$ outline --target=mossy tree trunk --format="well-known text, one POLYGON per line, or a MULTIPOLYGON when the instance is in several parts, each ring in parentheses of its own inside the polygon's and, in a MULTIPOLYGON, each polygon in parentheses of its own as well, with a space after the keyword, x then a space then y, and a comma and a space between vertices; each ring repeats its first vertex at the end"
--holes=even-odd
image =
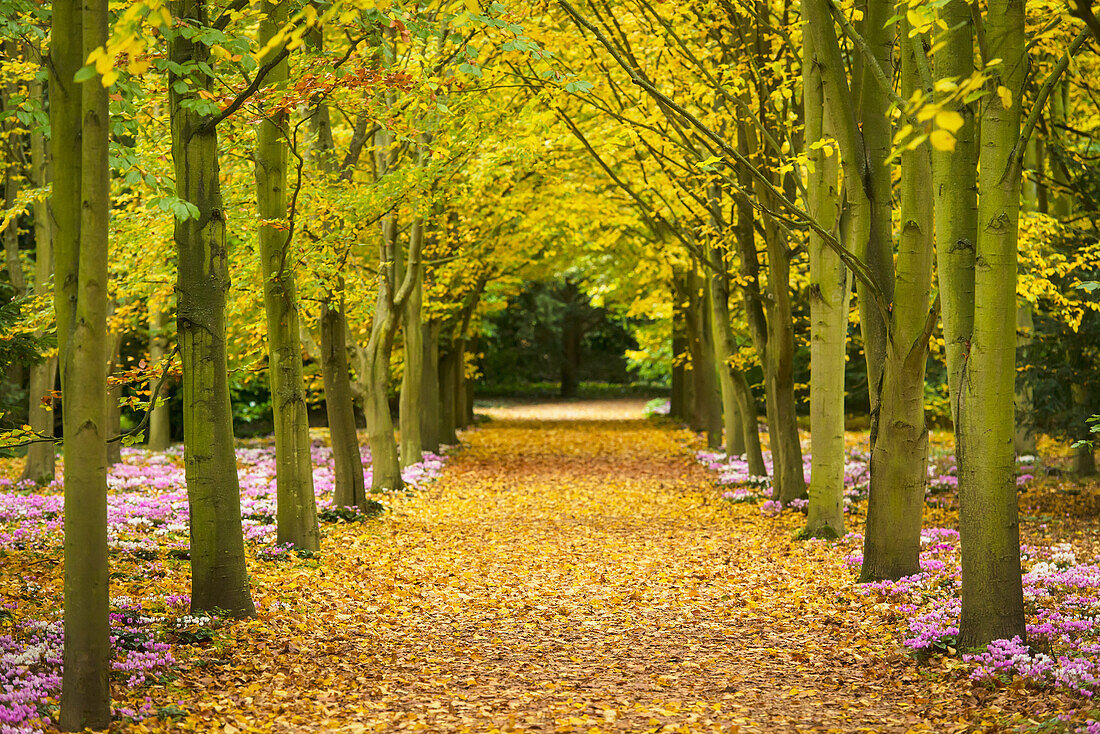
MULTIPOLYGON (((267 329, 268 372, 273 411, 276 452, 277 515, 277 541, 308 550, 316 550, 321 546, 313 483, 307 408, 304 385, 297 291, 289 248, 292 244, 293 231, 287 224, 287 156, 288 114, 283 110, 269 110, 257 127, 254 153, 257 205, 260 221, 258 250, 264 282, 264 301, 267 329)), ((263 3, 264 12, 259 25, 258 43, 261 48, 267 47, 287 19, 287 3, 282 0, 263 3)), ((268 93, 284 88, 288 77, 289 65, 284 57, 267 74, 263 87, 268 93)), ((283 52, 282 46, 275 46, 267 53, 274 55, 283 52)))
MULTIPOLYGON (((424 360, 424 327, 422 315, 423 303, 423 267, 417 267, 414 272, 410 272, 411 288, 403 313, 404 355, 405 359, 399 401, 399 421, 401 465, 405 467, 421 461, 424 448, 421 427, 423 402, 424 360)), ((425 233, 425 222, 423 216, 418 216, 411 225, 409 251, 422 251, 425 233)), ((429 140, 427 133, 421 135, 418 144, 418 166, 422 168, 426 165, 429 140)))
POLYGON ((59 724, 63 731, 106 728, 110 722, 109 665, 110 661, 106 475, 107 403, 106 396, 109 181, 108 142, 109 127, 108 94, 98 75, 78 86, 72 78, 90 52, 107 41, 108 19, 106 0, 86 0, 83 4, 62 0, 53 4, 50 94, 54 169, 53 210, 56 236, 55 298, 61 371, 65 474, 64 549, 64 626, 63 671, 59 724))
POLYGON ((1020 134, 1020 108, 1026 72, 1024 0, 992 0, 984 19, 985 39, 990 56, 1002 59, 1002 63, 989 69, 988 93, 983 97, 980 139, 978 223, 974 275, 973 333, 962 371, 958 401, 957 451, 959 478, 962 607, 959 625, 959 642, 962 647, 982 646, 995 639, 1026 638, 1020 560, 1017 491, 1015 481, 1013 397, 1015 374, 1017 245, 1022 163, 1017 153, 1020 134), (996 91, 999 86, 1009 90, 1012 102, 1007 108, 996 91))
MULTIPOLYGON (((182 386, 185 470, 189 500, 192 585, 191 608, 195 613, 221 609, 239 617, 255 615, 248 581, 241 521, 240 494, 234 450, 226 349, 225 311, 229 280, 225 214, 221 197, 216 124, 182 103, 193 97, 175 92, 178 76, 169 74, 172 133, 172 149, 178 195, 198 208, 198 216, 175 222, 174 237, 178 256, 177 295, 177 329, 183 369, 182 386)), ((209 47, 175 32, 169 40, 169 59, 183 67, 209 62, 209 47)), ((205 28, 208 24, 205 0, 176 0, 170 5, 177 21, 205 28)), ((213 94, 213 79, 196 74, 194 90, 213 94)))
MULTIPOLYGON (((844 533, 843 495, 846 457, 844 440, 845 368, 850 286, 850 276, 839 256, 826 245, 822 237, 812 232, 808 235, 810 278, 810 324, 811 376, 810 391, 811 475, 807 524, 803 533, 812 537, 841 537, 844 533)), ((813 145, 825 138, 824 109, 825 102, 811 34, 803 34, 803 101, 805 121, 805 146, 812 169, 807 179, 808 210, 826 230, 832 230, 839 220, 838 156, 813 145)))

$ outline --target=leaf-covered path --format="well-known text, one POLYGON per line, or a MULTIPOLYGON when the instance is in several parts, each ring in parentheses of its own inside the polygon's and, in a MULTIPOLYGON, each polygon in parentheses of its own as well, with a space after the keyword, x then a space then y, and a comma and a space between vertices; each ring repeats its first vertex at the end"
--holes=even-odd
POLYGON ((301 562, 266 581, 261 619, 232 627, 229 649, 211 652, 206 665, 192 665, 176 683, 192 727, 298 731, 656 731, 844 731, 966 728, 956 717, 968 705, 937 676, 922 678, 916 663, 898 651, 895 633, 870 601, 851 595, 851 574, 828 545, 792 542, 789 524, 762 517, 756 508, 719 501, 704 469, 691 460, 687 434, 640 420, 641 403, 622 401, 494 410, 494 420, 467 435, 469 446, 449 462, 443 479, 378 524, 335 527, 327 534, 321 562, 301 562), (281 600, 291 611, 268 611, 281 600))

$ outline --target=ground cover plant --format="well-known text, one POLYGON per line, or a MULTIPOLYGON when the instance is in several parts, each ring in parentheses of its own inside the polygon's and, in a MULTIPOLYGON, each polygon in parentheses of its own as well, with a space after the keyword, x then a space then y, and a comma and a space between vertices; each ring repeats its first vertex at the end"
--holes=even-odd
MULTIPOLYGON (((111 676, 116 690, 124 693, 127 703, 114 709, 117 720, 134 723, 153 716, 169 719, 184 712, 160 696, 174 677, 180 649, 210 645, 226 620, 217 614, 189 613, 189 530, 186 489, 181 450, 160 452, 126 448, 108 475, 108 539, 111 561, 111 676), (158 698, 134 695, 139 691, 149 692, 152 686, 158 698)), ((42 488, 18 479, 18 465, 7 461, 0 482, 7 491, 0 495, 0 596, 2 600, 0 650, 3 689, 0 693, 0 730, 7 734, 39 732, 57 722, 57 700, 61 684, 63 625, 58 616, 64 497, 58 482, 42 488)), ((275 457, 271 440, 242 441, 236 451, 242 494, 242 525, 258 580, 275 572, 278 565, 319 555, 276 542, 275 457)), ((319 517, 326 523, 369 523, 440 476, 444 457, 426 452, 422 460, 403 469, 406 491, 374 496, 375 510, 366 515, 357 508, 334 505, 332 449, 317 437, 310 446, 319 517)), ((261 600, 262 613, 272 619, 295 607, 292 597, 261 600)), ((364 450, 363 471, 369 484, 370 453, 364 450)))

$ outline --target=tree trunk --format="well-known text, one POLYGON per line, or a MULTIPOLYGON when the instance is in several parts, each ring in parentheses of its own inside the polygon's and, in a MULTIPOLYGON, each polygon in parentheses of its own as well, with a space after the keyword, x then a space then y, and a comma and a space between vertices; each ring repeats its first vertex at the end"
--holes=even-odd
POLYGON ((736 369, 729 363, 737 350, 732 336, 728 306, 729 286, 721 251, 716 248, 711 248, 710 256, 712 271, 710 275, 707 293, 711 315, 712 339, 714 344, 715 366, 720 390, 726 454, 731 457, 745 454, 746 443, 744 425, 739 412, 733 373, 736 369))
POLYGON ((438 363, 440 419, 440 440, 443 445, 454 445, 458 443, 456 431, 456 425, 454 387, 456 383, 455 371, 457 367, 456 344, 452 341, 448 348, 443 351, 438 363))
POLYGON ((346 339, 347 328, 344 302, 342 296, 336 308, 332 308, 330 302, 323 303, 321 313, 321 361, 330 438, 333 454, 335 480, 333 504, 338 507, 362 507, 366 501, 365 480, 355 423, 354 404, 351 392, 346 339))
MULTIPOLYGON (((408 267, 413 270, 408 275, 412 280, 412 288, 404 309, 404 368, 400 392, 399 420, 401 465, 405 467, 422 461, 423 441, 421 430, 422 395, 424 364, 424 342, 422 314, 423 290, 423 267, 409 263, 408 267)), ((419 215, 412 224, 410 235, 410 251, 421 249, 423 243, 425 222, 419 215)), ((427 161, 427 142, 423 133, 418 144, 418 166, 423 167, 427 161)))
POLYGON ((669 418, 683 419, 686 414, 685 386, 686 378, 684 363, 686 356, 687 346, 684 334, 683 313, 678 304, 674 304, 673 312, 671 344, 672 358, 670 384, 669 418))
MULTIPOLYGON (((1036 443, 1033 428, 1033 392, 1031 386, 1018 376, 1016 381, 1015 396, 1015 422, 1014 449, 1017 455, 1034 455, 1036 451, 1036 443)), ((1034 325, 1031 303, 1019 299, 1017 307, 1017 329, 1016 344, 1018 356, 1025 363, 1029 362, 1027 351, 1031 344, 1034 325)))
MULTIPOLYGON (((55 417, 52 395, 56 382, 57 358, 52 356, 30 368, 28 408, 28 422, 36 433, 47 436, 54 436, 55 417)), ((54 266, 52 234, 49 205, 42 200, 34 203, 35 262, 34 279, 34 294, 43 294, 47 292, 54 266)), ((21 479, 30 480, 39 485, 49 484, 55 477, 56 448, 52 442, 40 442, 29 445, 21 479)), ((44 187, 51 177, 45 137, 40 128, 31 131, 31 176, 35 187, 44 187)), ((31 84, 31 96, 44 99, 43 89, 38 81, 31 84)))
MULTIPOLYGON (((296 283, 288 251, 291 245, 292 231, 282 224, 287 218, 287 112, 272 111, 258 123, 254 153, 257 203, 260 220, 258 252, 262 266, 267 333, 268 369, 275 432, 277 501, 277 541, 308 550, 318 550, 320 543, 311 462, 307 404, 305 398, 296 283)), ((285 23, 287 12, 284 2, 265 2, 258 37, 259 47, 265 48, 285 23)), ((278 90, 285 86, 289 67, 284 57, 267 75, 264 85, 265 90, 278 90)), ((268 52, 274 54, 282 49, 277 45, 268 52)))
POLYGON ((692 368, 693 395, 692 414, 689 424, 694 431, 707 433, 707 446, 713 449, 721 446, 722 427, 721 400, 718 390, 713 341, 711 337, 705 288, 705 283, 696 270, 688 272, 687 283, 688 295, 687 322, 692 368))
MULTIPOLYGON (((165 451, 171 443, 170 409, 166 402, 168 398, 167 390, 163 388, 156 397, 156 402, 151 411, 147 447, 151 451, 165 451)), ((166 312, 158 307, 154 307, 150 314, 149 328, 150 334, 149 349, 151 366, 156 367, 164 358, 167 352, 164 330, 166 326, 166 312)))
POLYGON ((61 370, 65 473, 64 544, 64 638, 60 728, 66 731, 108 727, 110 720, 109 664, 110 660, 106 479, 107 260, 108 256, 109 180, 108 145, 109 118, 107 93, 98 75, 78 86, 71 80, 89 53, 107 41, 107 0, 85 0, 84 5, 62 0, 53 4, 50 93, 54 169, 53 210, 56 233, 55 303, 61 370))
POLYGON ((958 408, 959 428, 957 443, 959 474, 962 609, 959 626, 959 645, 964 648, 982 646, 995 639, 1026 638, 1020 563, 1018 506, 1013 446, 1014 430, 1013 399, 1015 372, 1017 245, 1021 169, 1015 151, 1020 132, 1020 109, 1026 70, 1023 0, 991 0, 984 24, 989 53, 1001 60, 988 83, 990 92, 983 99, 979 172, 980 197, 975 261, 973 336, 963 370, 958 408), (1006 109, 996 91, 999 85, 1008 89, 1013 103, 1006 109))
MULTIPOLYGON (((901 151, 900 217, 901 229, 896 266, 896 300, 891 314, 879 406, 880 421, 873 425, 869 499, 861 579, 867 581, 898 578, 919 573, 920 536, 927 472, 928 442, 924 411, 924 375, 934 314, 929 314, 934 234, 931 163, 927 146, 901 151)), ((903 42, 902 49, 901 96, 910 97, 920 86, 913 43, 903 42)), ((901 38, 909 39, 911 30, 907 19, 901 21, 901 38)))
MULTIPOLYGON (((225 306, 229 282, 225 216, 221 197, 216 126, 182 102, 192 98, 174 91, 184 81, 170 73, 169 78, 172 130, 172 147, 178 196, 198 207, 198 217, 176 222, 174 233, 178 259, 177 294, 177 327, 183 370, 182 386, 185 472, 189 499, 192 585, 191 608, 194 612, 225 610, 238 617, 255 615, 245 561, 238 478, 234 452, 225 337, 225 306)), ((168 46, 171 61, 186 66, 209 62, 209 46, 175 33, 168 46)), ((207 24, 205 0, 176 0, 172 6, 177 20, 204 28, 207 24)), ((200 88, 213 95, 213 80, 199 74, 200 88)))
MULTIPOLYGON (((844 439, 845 397, 845 368, 849 301, 851 286, 847 268, 818 234, 811 232, 808 236, 810 279, 810 341, 811 357, 810 380, 811 474, 807 523, 803 533, 810 537, 836 538, 844 535, 843 495, 846 457, 844 439)), ((825 137, 824 110, 825 103, 811 35, 804 33, 803 90, 806 152, 813 167, 807 182, 809 212, 826 230, 833 230, 839 218, 838 163, 836 155, 826 156, 823 149, 810 147, 825 137)))
MULTIPOLYGON (((122 384, 109 385, 107 395, 107 463, 109 467, 121 462, 121 449, 122 443, 119 437, 121 433, 121 410, 120 401, 122 397, 122 384)), ((108 336, 108 362, 107 373, 109 378, 118 370, 120 361, 121 335, 118 331, 109 331, 108 336)), ((112 316, 116 306, 112 302, 108 309, 112 316)))
POLYGON ((456 429, 465 429, 468 425, 468 409, 467 402, 468 398, 466 386, 467 381, 466 374, 466 337, 460 337, 456 342, 456 362, 454 375, 455 381, 453 394, 455 402, 454 411, 456 429))
MULTIPOLYGON (((974 308, 974 261, 978 222, 977 199, 977 170, 978 152, 977 129, 974 106, 953 101, 945 109, 961 114, 964 123, 954 134, 956 142, 954 151, 932 150, 936 242, 936 259, 948 384, 953 424, 957 435, 959 429, 957 410, 962 373, 973 328, 974 308)), ((974 72, 974 29, 971 5, 963 0, 951 0, 937 9, 936 52, 934 56, 934 74, 937 79, 966 79, 974 72)))
POLYGON ((370 446, 372 459, 372 493, 396 491, 403 487, 398 449, 388 399, 390 376, 389 358, 396 328, 397 316, 392 307, 392 296, 388 291, 387 278, 379 277, 379 292, 370 337, 367 347, 364 395, 364 410, 367 420, 368 442, 370 446))
POLYGON ((435 453, 440 452, 440 384, 439 361, 439 333, 440 325, 438 319, 431 319, 423 325, 423 365, 422 376, 420 426, 422 446, 423 450, 435 453))
POLYGON ((765 217, 765 236, 769 261, 767 319, 768 339, 764 357, 765 383, 768 411, 768 427, 773 464, 772 499, 787 505, 791 500, 806 497, 806 483, 798 430, 794 386, 793 359, 794 355, 793 326, 789 287, 790 252, 785 241, 771 217, 765 217))
MULTIPOLYGON (((327 418, 334 463, 334 504, 338 507, 358 507, 366 503, 365 481, 361 453, 355 419, 355 402, 347 355, 347 326, 345 292, 345 281, 342 275, 337 277, 335 292, 328 290, 321 305, 320 316, 321 342, 321 362, 327 418)), ((335 176, 338 171, 328 105, 323 100, 315 106, 312 124, 314 137, 312 154, 317 158, 319 169, 330 176, 335 176)), ((307 33, 307 41, 315 52, 320 53, 324 45, 323 27, 318 26, 307 33)), ((353 164, 353 159, 342 164, 346 168, 353 164)), ((327 223, 323 223, 326 233, 330 228, 327 223)))

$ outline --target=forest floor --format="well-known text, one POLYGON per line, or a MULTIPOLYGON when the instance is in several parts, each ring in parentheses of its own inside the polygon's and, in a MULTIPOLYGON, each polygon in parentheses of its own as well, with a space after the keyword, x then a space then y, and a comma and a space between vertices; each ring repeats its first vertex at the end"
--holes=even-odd
MULTIPOLYGON (((1083 721, 1089 700, 1052 688, 970 681, 970 667, 952 655, 917 656, 901 644, 904 623, 894 606, 856 589, 848 544, 794 541, 802 516, 793 512, 770 518, 753 504, 723 501, 711 473, 693 457, 698 440, 686 431, 641 417, 642 400, 500 406, 486 411, 493 419, 464 435, 465 447, 449 458, 442 476, 377 521, 325 525, 321 554, 252 567, 259 618, 218 627, 213 640, 177 649, 172 674, 151 685, 115 686, 116 705, 151 708, 159 715, 117 726, 117 731, 288 732, 427 731, 431 732, 786 731, 1075 731, 1059 714, 1083 721)), ((186 592, 186 563, 178 563, 158 580, 116 577, 119 593, 186 592)), ((60 571, 39 572, 40 599, 58 606, 60 571)), ((0 592, 14 584, 10 553, 0 565, 0 592)), ((1095 521, 1067 531, 1095 533, 1095 521)))

